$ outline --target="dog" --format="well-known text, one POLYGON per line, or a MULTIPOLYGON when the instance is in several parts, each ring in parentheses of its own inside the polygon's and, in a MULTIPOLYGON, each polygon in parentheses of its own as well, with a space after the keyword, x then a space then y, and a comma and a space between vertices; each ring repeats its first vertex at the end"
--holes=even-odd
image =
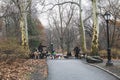
POLYGON ((36 51, 32 54, 34 54, 34 58, 37 59, 41 58, 39 57, 40 55, 40 53, 38 49, 36 49, 36 51))

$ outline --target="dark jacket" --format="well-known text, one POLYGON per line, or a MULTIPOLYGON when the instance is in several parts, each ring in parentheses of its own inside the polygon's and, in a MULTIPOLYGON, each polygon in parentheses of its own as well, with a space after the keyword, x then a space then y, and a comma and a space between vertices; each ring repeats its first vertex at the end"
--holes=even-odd
POLYGON ((47 47, 40 44, 38 47, 39 52, 42 52, 43 51, 43 47, 47 47))
POLYGON ((80 53, 80 49, 77 47, 75 47, 74 50, 76 54, 79 54, 80 53))

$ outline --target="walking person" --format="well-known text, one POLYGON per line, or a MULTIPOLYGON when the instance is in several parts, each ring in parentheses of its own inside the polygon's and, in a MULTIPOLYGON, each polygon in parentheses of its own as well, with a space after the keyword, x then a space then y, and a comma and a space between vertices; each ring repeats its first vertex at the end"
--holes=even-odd
POLYGON ((80 53, 80 49, 77 45, 74 49, 76 59, 77 57, 78 59, 78 54, 80 53))

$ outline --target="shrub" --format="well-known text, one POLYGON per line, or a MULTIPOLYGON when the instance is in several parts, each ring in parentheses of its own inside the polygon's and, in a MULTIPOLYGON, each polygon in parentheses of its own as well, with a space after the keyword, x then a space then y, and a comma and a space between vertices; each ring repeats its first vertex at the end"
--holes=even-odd
POLYGON ((102 58, 106 58, 107 56, 107 51, 106 50, 103 50, 99 51, 99 53, 102 58))
MULTIPOLYGON (((112 48, 111 50, 111 54, 112 58, 117 59, 115 58, 119 58, 120 60, 120 50, 116 48, 112 48)), ((107 58, 107 50, 103 50, 99 51, 101 57, 103 58, 107 58)))
POLYGON ((32 52, 36 50, 33 50, 38 47, 40 42, 39 40, 35 39, 30 39, 29 41, 29 45, 30 49, 32 52))
POLYGON ((0 44, 0 60, 7 60, 8 59, 13 60, 17 58, 28 58, 29 50, 30 49, 26 49, 22 46, 15 40, 4 40, 6 41, 1 41, 0 44))

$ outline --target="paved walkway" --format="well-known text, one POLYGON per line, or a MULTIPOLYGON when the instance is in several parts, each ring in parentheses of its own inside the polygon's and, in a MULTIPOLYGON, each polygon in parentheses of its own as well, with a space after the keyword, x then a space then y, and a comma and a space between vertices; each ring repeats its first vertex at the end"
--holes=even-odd
POLYGON ((87 64, 82 63, 82 61, 73 59, 74 60, 49 60, 47 61, 48 65, 48 70, 49 68, 48 74, 49 72, 48 79, 49 80, 119 80, 117 79, 113 76, 95 67, 87 65, 87 64))

